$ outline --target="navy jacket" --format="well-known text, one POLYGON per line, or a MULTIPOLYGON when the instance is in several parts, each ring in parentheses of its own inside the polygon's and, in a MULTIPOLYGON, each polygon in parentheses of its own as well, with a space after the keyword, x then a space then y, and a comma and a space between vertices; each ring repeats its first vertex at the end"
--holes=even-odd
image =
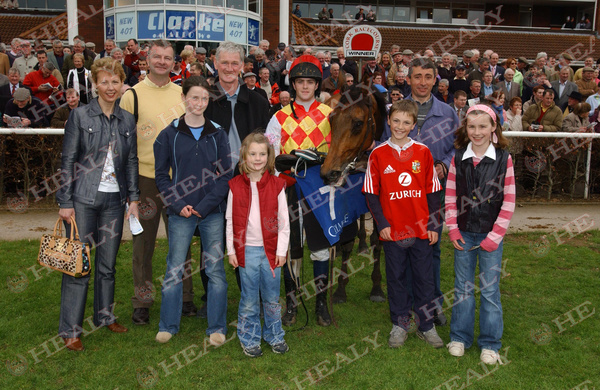
POLYGON ((233 177, 233 172, 228 137, 223 128, 213 122, 207 120, 199 140, 196 140, 182 117, 175 120, 159 134, 154 144, 155 166, 155 181, 168 214, 180 215, 181 210, 187 205, 191 205, 203 218, 212 213, 226 213, 226 201, 229 189, 228 182, 233 177))
MULTIPOLYGON (((254 91, 250 91, 244 83, 240 81, 240 88, 233 115, 240 140, 243 141, 246 136, 257 129, 265 129, 269 121, 269 110, 270 106, 268 100, 260 97, 259 92, 254 91)), ((208 106, 204 114, 205 118, 215 122, 222 126, 225 132, 229 134, 232 118, 232 110, 231 103, 227 100, 227 96, 215 85, 211 91, 211 98, 208 106)))

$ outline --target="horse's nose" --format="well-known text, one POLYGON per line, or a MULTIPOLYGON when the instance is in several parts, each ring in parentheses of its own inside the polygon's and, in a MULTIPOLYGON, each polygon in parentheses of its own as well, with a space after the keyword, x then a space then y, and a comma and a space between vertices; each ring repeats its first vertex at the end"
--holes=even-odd
POLYGON ((329 184, 337 182, 341 175, 341 171, 330 171, 323 177, 325 184, 329 184))

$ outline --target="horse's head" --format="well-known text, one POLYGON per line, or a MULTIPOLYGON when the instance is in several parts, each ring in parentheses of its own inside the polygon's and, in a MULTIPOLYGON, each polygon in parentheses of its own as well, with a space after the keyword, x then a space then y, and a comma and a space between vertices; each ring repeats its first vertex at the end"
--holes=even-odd
POLYGON ((374 91, 367 86, 359 85, 347 90, 340 95, 334 95, 327 104, 334 108, 329 117, 331 129, 331 145, 327 156, 320 170, 321 176, 326 184, 340 186, 344 185, 348 172, 364 165, 366 158, 366 153, 374 139, 378 139, 382 132, 383 121, 381 109, 385 110, 385 102, 378 96, 374 95, 374 91))

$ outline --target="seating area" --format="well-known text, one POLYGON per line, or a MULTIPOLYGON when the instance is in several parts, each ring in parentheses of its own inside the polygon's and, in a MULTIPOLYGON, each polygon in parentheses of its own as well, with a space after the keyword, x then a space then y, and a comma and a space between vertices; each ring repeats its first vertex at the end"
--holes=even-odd
MULTIPOLYGON (((404 49, 409 49, 417 53, 429 48, 438 56, 446 51, 460 56, 465 49, 477 48, 482 49, 492 48, 501 58, 514 57, 525 57, 534 60, 538 51, 543 50, 553 56, 563 52, 569 52, 577 60, 581 59, 592 51, 599 42, 593 33, 567 32, 552 30, 546 32, 530 31, 519 29, 512 30, 481 27, 479 30, 472 27, 445 28, 419 27, 402 25, 397 27, 374 23, 383 36, 382 50, 388 50, 392 44, 398 44, 404 49)), ((315 46, 340 46, 346 32, 352 25, 346 24, 316 22, 312 23, 292 15, 291 20, 293 44, 315 46)))

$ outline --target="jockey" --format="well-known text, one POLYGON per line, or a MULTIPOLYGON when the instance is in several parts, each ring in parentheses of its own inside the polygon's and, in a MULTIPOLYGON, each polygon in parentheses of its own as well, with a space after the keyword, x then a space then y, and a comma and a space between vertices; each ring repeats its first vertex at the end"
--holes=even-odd
MULTIPOLYGON (((297 149, 315 148, 323 152, 328 152, 331 139, 331 130, 328 118, 332 108, 316 100, 319 94, 322 81, 322 70, 320 62, 312 55, 302 55, 293 62, 289 72, 292 102, 277 112, 271 119, 266 130, 266 134, 272 142, 277 154, 288 154, 297 149)), ((331 318, 328 310, 326 297, 329 278, 329 243, 312 212, 303 205, 302 223, 306 234, 306 239, 313 262, 314 282, 316 293, 316 307, 317 323, 322 326, 330 326, 331 318)), ((300 214, 296 192, 294 186, 289 186, 287 191, 290 208, 291 242, 290 256, 292 265, 299 264, 303 256, 302 228, 300 224, 300 214)), ((284 267, 284 279, 286 294, 286 312, 282 318, 283 325, 290 326, 296 322, 297 300, 291 298, 296 290, 294 279, 299 275, 292 275, 289 267, 284 267)), ((342 242, 353 240, 356 234, 356 223, 353 231, 342 233, 342 242)))

